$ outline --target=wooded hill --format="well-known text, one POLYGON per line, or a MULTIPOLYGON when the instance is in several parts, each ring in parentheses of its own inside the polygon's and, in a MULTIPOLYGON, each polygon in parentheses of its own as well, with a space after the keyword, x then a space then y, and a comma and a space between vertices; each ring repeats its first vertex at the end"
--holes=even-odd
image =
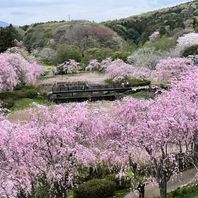
POLYGON ((139 15, 129 17, 123 19, 104 22, 103 24, 109 27, 120 35, 123 39, 127 40, 131 40, 138 44, 142 44, 146 42, 151 34, 155 31, 159 31, 161 35, 170 36, 168 37, 174 36, 178 36, 186 32, 194 31, 198 31, 198 1, 192 1, 187 3, 181 4, 173 7, 167 8, 162 9, 151 12, 146 13, 139 15))

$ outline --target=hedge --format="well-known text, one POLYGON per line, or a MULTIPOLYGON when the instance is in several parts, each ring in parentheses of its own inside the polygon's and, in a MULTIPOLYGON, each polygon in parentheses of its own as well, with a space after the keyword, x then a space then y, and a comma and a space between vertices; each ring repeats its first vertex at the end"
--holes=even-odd
POLYGON ((136 78, 132 79, 132 78, 130 79, 125 79, 121 81, 114 81, 111 79, 106 80, 104 81, 108 84, 115 85, 120 85, 122 83, 129 83, 129 85, 133 87, 140 86, 146 86, 151 84, 151 81, 150 80, 142 79, 134 79, 136 78))
POLYGON ((110 181, 112 181, 116 183, 116 189, 120 190, 122 189, 126 189, 131 187, 131 179, 126 177, 124 177, 120 178, 115 176, 117 175, 113 174, 109 174, 111 175, 108 175, 104 178, 110 181))
POLYGON ((79 186, 79 187, 74 189, 73 194, 73 198, 106 198, 111 197, 115 194, 116 188, 116 183, 112 181, 104 179, 94 179, 89 181, 88 181, 80 185, 79 186))

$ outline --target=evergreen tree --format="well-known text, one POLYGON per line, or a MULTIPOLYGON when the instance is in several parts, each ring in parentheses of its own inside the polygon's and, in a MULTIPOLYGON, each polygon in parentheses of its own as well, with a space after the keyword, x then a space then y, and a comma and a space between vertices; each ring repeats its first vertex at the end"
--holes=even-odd
POLYGON ((20 36, 16 29, 10 24, 11 25, 5 28, 0 28, 0 52, 3 52, 7 50, 8 48, 13 47, 14 43, 14 39, 20 40, 20 36))

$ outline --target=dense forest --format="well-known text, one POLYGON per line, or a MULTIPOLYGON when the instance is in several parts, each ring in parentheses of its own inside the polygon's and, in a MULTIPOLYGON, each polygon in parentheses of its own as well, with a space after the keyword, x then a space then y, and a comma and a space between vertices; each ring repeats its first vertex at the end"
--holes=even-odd
POLYGON ((147 41, 149 36, 155 31, 159 31, 161 35, 168 36, 172 36, 182 34, 186 31, 198 31, 198 1, 193 1, 187 3, 175 6, 176 7, 167 8, 151 12, 140 15, 130 17, 123 19, 111 21, 104 22, 104 24, 112 29, 116 32, 123 38, 126 40, 131 40, 138 44, 143 44, 147 41))

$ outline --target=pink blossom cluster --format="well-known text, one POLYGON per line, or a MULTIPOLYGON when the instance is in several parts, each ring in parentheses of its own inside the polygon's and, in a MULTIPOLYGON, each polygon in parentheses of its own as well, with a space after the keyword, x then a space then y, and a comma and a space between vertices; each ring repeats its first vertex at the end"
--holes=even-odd
POLYGON ((14 87, 18 84, 34 84, 36 81, 37 77, 41 75, 43 72, 43 70, 41 66, 35 63, 31 64, 27 61, 20 55, 18 54, 7 53, 4 53, 0 54, 0 90, 2 91, 13 90, 14 87))
POLYGON ((1 130, 0 151, 0 191, 1 197, 8 197, 13 198, 17 197, 17 193, 21 190, 25 192, 26 196, 31 195, 33 189, 38 186, 43 184, 39 182, 39 178, 41 178, 50 186, 51 196, 53 197, 57 196, 56 191, 57 190, 55 184, 57 184, 62 197, 66 197, 66 192, 76 184, 76 180, 79 174, 78 167, 87 167, 91 166, 94 167, 99 160, 111 167, 121 159, 118 157, 113 157, 116 155, 112 145, 117 147, 116 142, 110 141, 106 141, 115 134, 110 128, 110 126, 115 129, 112 118, 104 111, 100 111, 96 109, 88 110, 85 106, 85 104, 78 104, 67 108, 63 106, 56 106, 50 107, 39 106, 35 109, 29 110, 32 115, 32 120, 27 123, 12 124, 4 118, 1 118, 0 123, 1 130))
POLYGON ((143 78, 143 79, 151 77, 150 76, 151 72, 148 68, 144 67, 136 67, 132 65, 126 63, 121 60, 117 59, 118 60, 113 61, 109 64, 107 65, 106 72, 109 76, 109 77, 115 81, 118 81, 129 78, 143 78))
POLYGON ((117 104, 117 111, 114 110, 116 123, 121 127, 118 127, 121 131, 120 139, 122 143, 120 150, 122 150, 130 156, 131 156, 131 161, 135 162, 139 164, 138 160, 134 158, 133 153, 135 148, 142 150, 141 154, 147 165, 152 167, 153 175, 160 187, 161 197, 165 197, 161 194, 167 193, 162 189, 166 189, 166 184, 172 175, 176 174, 179 170, 180 165, 177 159, 178 155, 184 155, 183 161, 187 160, 191 162, 193 157, 197 158, 198 144, 197 146, 198 138, 197 130, 198 132, 198 69, 194 69, 196 70, 190 71, 183 76, 180 81, 172 85, 170 90, 165 92, 154 100, 145 101, 141 100, 137 100, 130 98, 126 98, 117 104), (146 163, 146 161, 150 163, 146 163))
POLYGON ((168 58, 162 60, 157 64, 156 69, 153 73, 153 77, 157 82, 165 84, 170 84, 172 80, 173 81, 175 80, 177 81, 187 72, 192 70, 196 68, 196 65, 194 65, 192 60, 187 58, 168 58))
POLYGON ((188 157, 189 153, 193 154, 193 149, 196 145, 196 140, 198 128, 198 69, 188 72, 180 78, 179 82, 174 82, 171 89, 165 92, 154 100, 138 100, 127 97, 120 101, 116 102, 111 111, 86 107, 86 103, 72 105, 67 107, 62 105, 47 107, 43 106, 39 106, 29 112, 32 116, 32 120, 26 123, 13 124, 1 115, 0 120, 1 135, 0 142, 0 193, 2 198, 7 197, 16 198, 20 190, 24 191, 27 196, 31 194, 33 189, 37 186, 42 185, 40 178, 50 186, 51 197, 61 196, 56 194, 56 188, 57 184, 62 197, 66 197, 66 192, 74 186, 79 175, 79 167, 94 167, 98 163, 105 163, 112 171, 112 167, 116 165, 121 168, 121 172, 133 168, 132 163, 142 164, 146 164, 152 168, 153 176, 158 183, 160 188, 164 189, 164 185, 178 169, 178 163, 176 159, 176 155, 181 153, 188 157))

